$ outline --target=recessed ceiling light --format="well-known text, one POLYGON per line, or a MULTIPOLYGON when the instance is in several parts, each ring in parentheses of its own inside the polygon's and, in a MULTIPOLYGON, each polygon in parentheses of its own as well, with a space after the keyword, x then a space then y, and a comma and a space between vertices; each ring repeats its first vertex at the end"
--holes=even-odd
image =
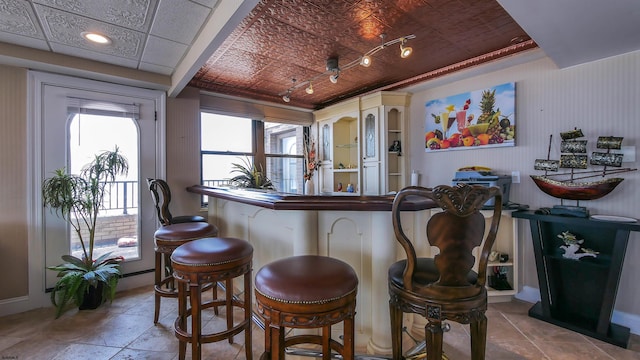
POLYGON ((104 35, 98 33, 92 32, 82 32, 81 35, 86 39, 92 42, 102 44, 109 44, 112 42, 110 38, 104 35))

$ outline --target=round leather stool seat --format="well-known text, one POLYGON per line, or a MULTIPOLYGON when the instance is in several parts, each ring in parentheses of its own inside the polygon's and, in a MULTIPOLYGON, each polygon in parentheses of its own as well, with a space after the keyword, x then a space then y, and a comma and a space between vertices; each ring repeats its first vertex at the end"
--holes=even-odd
MULTIPOLYGON (((174 285, 170 261, 169 257, 177 247, 185 243, 198 239, 208 237, 214 237, 218 235, 218 231, 217 227, 206 222, 187 222, 185 223, 178 223, 162 226, 156 230, 154 234, 155 252, 155 283, 154 287, 155 297, 155 302, 154 323, 157 323, 159 318, 160 302, 162 297, 177 297, 177 292, 174 285)), ((217 290, 214 283, 213 285, 214 297, 217 290)))
POLYGON ((340 260, 330 257, 311 255, 305 255, 281 259, 265 265, 257 273, 255 279, 255 292, 258 312, 265 321, 265 348, 264 359, 284 359, 285 347, 305 343, 317 344, 322 346, 323 359, 331 359, 331 350, 337 351, 345 360, 354 359, 354 323, 358 278, 352 267, 340 260), (285 327, 296 328, 322 328, 322 335, 296 335, 285 338, 285 327), (331 338, 331 325, 344 321, 343 345, 331 338))
POLYGON ((241 332, 245 331, 245 343, 246 359, 252 359, 251 320, 252 311, 251 300, 251 279, 253 248, 247 241, 234 238, 226 238, 208 237, 187 242, 175 249, 171 256, 173 274, 178 286, 178 316, 175 322, 175 334, 180 343, 179 352, 179 359, 184 359, 186 355, 186 346, 189 341, 192 345, 192 359, 201 359, 201 344, 228 339, 229 343, 233 343, 233 336, 241 332), (201 312, 203 309, 225 305, 227 328, 224 332, 202 334, 201 312), (211 283, 216 283, 224 280, 226 289, 225 299, 215 299, 203 303, 201 295, 202 286, 211 283), (244 285, 244 296, 243 301, 233 295, 233 279, 243 275, 244 285), (234 325, 233 307, 243 308, 244 316, 242 321, 234 325), (187 329, 187 319, 191 315, 191 331, 187 329), (191 308, 186 308, 189 300, 191 308))
POLYGON ((186 242, 206 237, 215 237, 218 233, 217 227, 209 223, 196 221, 196 222, 175 223, 158 228, 154 234, 155 243, 156 247, 156 251, 171 253, 176 248, 186 242))

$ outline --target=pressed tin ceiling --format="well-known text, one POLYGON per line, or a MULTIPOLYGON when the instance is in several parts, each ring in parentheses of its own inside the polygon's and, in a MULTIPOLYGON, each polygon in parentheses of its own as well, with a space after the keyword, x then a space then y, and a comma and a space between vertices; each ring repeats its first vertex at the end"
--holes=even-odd
POLYGON ((213 54, 191 80, 190 85, 213 92, 274 102, 283 103, 282 96, 292 87, 290 105, 308 108, 320 108, 347 98, 383 87, 388 90, 410 84, 411 80, 422 81, 432 72, 456 64, 452 71, 536 47, 524 31, 495 0, 354 0, 344 1, 322 0, 262 0, 213 54), (337 83, 331 83, 328 76, 321 76, 326 70, 327 58, 338 57, 339 67, 356 60, 368 51, 382 43, 381 34, 385 34, 384 42, 408 35, 415 35, 415 39, 408 40, 406 44, 415 50, 409 58, 401 59, 399 44, 391 45, 374 54, 371 67, 356 66, 341 72, 337 83), (313 83, 314 94, 306 94, 306 80, 317 78, 313 83))
POLYGON ((187 84, 208 91, 309 109, 317 109, 353 96, 377 90, 400 90, 440 76, 538 47, 561 68, 620 54, 640 49, 640 1, 636 0, 547 0, 525 1, 501 0, 116 0, 0 0, 0 63, 17 66, 113 81, 112 74, 125 83, 129 78, 119 76, 118 69, 78 64, 77 58, 143 71, 131 74, 132 84, 150 74, 154 76, 147 86, 167 90, 168 96, 177 96, 187 84), (382 32, 388 41, 407 35, 416 35, 405 44, 413 48, 413 56, 401 60, 397 43, 377 52, 370 67, 355 66, 342 72, 334 85, 324 74, 328 57, 339 57, 339 66, 344 66, 380 44, 382 32), (109 46, 99 46, 85 41, 80 34, 88 30, 99 30, 114 40, 109 46), (316 78, 313 95, 306 94, 304 81, 316 78), (284 103, 282 97, 293 86, 289 103, 284 103), (94 70, 87 76, 86 68, 94 70))

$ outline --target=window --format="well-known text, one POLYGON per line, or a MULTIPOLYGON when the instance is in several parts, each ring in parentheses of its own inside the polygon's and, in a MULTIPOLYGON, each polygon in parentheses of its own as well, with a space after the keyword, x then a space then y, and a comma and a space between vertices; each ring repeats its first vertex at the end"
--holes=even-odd
POLYGON ((246 118, 223 115, 207 112, 201 112, 201 150, 202 184, 208 186, 227 186, 229 179, 235 175, 232 171, 234 163, 242 164, 245 158, 263 165, 268 178, 272 181, 278 191, 292 193, 303 193, 303 167, 302 144, 305 129, 302 125, 285 124, 273 122, 263 122, 246 118))
POLYGON ((224 186, 228 184, 228 180, 233 176, 231 173, 233 167, 232 163, 242 163, 245 157, 249 157, 252 161, 254 154, 254 142, 252 138, 252 128, 253 124, 251 119, 220 115, 203 112, 201 116, 201 168, 202 184, 208 186, 224 186))
POLYGON ((304 136, 303 134, 304 130, 302 126, 297 125, 274 123, 265 123, 264 130, 264 138, 267 176, 272 180, 278 191, 290 193, 302 193, 303 185, 303 166, 302 147, 304 136))

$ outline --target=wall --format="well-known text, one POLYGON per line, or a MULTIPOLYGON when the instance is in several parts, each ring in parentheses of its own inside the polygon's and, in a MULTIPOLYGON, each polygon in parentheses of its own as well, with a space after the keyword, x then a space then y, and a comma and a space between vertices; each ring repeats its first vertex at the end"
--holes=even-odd
MULTIPOLYGON (((529 205, 532 209, 559 204, 559 200, 549 196, 538 189, 528 176, 540 173, 532 168, 535 158, 546 158, 549 135, 559 138, 559 132, 579 127, 589 139, 607 135, 625 137, 623 145, 640 145, 640 121, 638 113, 638 100, 640 96, 640 51, 559 70, 548 58, 460 79, 460 74, 456 74, 456 81, 447 83, 447 79, 438 79, 438 85, 423 84, 412 96, 410 132, 410 151, 405 152, 410 158, 410 169, 417 169, 421 174, 421 186, 449 184, 457 168, 472 165, 482 165, 492 168, 497 173, 509 174, 515 170, 521 173, 521 183, 512 185, 510 195, 511 201, 529 205), (516 147, 447 152, 425 153, 424 148, 425 103, 430 100, 512 81, 516 81, 516 147)), ((640 323, 640 287, 634 279, 640 276, 640 262, 634 261, 640 257, 640 234, 632 233, 621 278, 615 311, 626 313, 640 323)), ((638 197, 636 190, 640 184, 640 171, 623 174, 625 181, 609 195, 597 200, 580 202, 590 209, 591 213, 638 217, 638 197)), ((531 238, 527 222, 520 220, 520 238, 522 282, 525 287, 538 288, 531 238)), ((552 156, 559 153, 559 144, 552 147, 552 156)), ((639 168, 638 160, 625 166, 639 168)), ((637 325, 632 331, 639 334, 640 325, 637 325)))
MULTIPOLYGON (((200 196, 186 192, 185 187, 200 183, 200 107, 199 90, 187 87, 177 98, 167 98, 166 135, 166 180, 172 191, 172 200, 170 204, 170 210, 173 216, 198 214, 202 210, 200 196)), ((205 211, 199 215, 205 215, 205 211)))
POLYGON ((27 185, 25 179, 27 175, 27 148, 26 137, 27 125, 26 121, 27 113, 26 101, 27 97, 27 89, 26 84, 27 70, 0 65, 0 196, 0 254, 3 258, 0 262, 0 274, 13 274, 3 279, 3 286, 0 286, 0 300, 28 295, 28 264, 25 260, 28 252, 27 201, 27 185))

